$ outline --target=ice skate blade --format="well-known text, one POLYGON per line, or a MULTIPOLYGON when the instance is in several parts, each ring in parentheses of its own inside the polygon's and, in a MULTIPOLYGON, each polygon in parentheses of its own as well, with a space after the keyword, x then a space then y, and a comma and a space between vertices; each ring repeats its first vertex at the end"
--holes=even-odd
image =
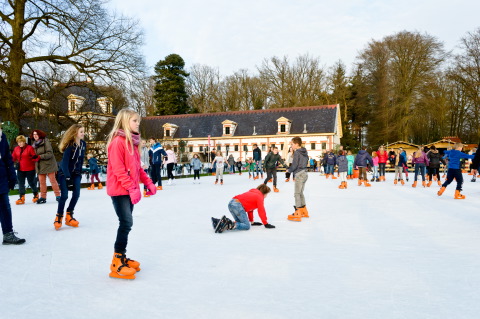
POLYGON ((72 227, 74 227, 76 228, 80 225, 79 224, 73 225, 74 224, 70 224, 66 222, 65 221, 65 225, 72 227))
POLYGON ((288 220, 292 221, 301 222, 301 218, 290 216, 288 216, 288 220))
POLYGON ((114 278, 123 279, 127 279, 132 280, 136 278, 135 275, 120 275, 116 272, 111 272, 109 275, 109 277, 114 278))

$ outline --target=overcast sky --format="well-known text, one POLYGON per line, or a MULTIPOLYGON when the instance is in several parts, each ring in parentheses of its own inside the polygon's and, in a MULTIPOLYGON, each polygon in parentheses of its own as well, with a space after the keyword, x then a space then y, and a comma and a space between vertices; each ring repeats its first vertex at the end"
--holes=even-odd
POLYGON ((143 49, 148 65, 152 66, 159 60, 172 53, 176 53, 183 57, 188 66, 195 64, 204 64, 219 68, 221 74, 226 75, 243 68, 249 70, 253 73, 264 58, 287 55, 291 58, 307 53, 320 59, 323 65, 329 66, 340 59, 350 68, 358 52, 372 39, 380 39, 387 35, 404 30, 426 32, 443 41, 447 50, 452 50, 466 33, 480 27, 480 1, 466 0, 447 1, 443 0, 342 0, 332 1, 318 0, 314 1, 306 0, 224 0, 220 1, 208 0, 199 1, 145 0, 111 0, 108 6, 112 9, 139 19, 144 30, 146 43, 143 49))

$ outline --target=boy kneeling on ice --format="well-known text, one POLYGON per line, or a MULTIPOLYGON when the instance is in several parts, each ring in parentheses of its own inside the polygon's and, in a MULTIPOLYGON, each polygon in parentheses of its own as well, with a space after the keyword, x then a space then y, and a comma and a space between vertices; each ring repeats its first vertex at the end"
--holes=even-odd
POLYGON ((252 189, 245 193, 235 196, 229 203, 228 208, 235 221, 231 220, 224 215, 221 219, 212 218, 212 224, 216 233, 221 233, 225 230, 249 230, 251 225, 256 226, 264 225, 267 228, 276 228, 267 222, 266 212, 264 206, 264 200, 271 191, 269 187, 264 184, 260 184, 256 189, 252 189), (257 209, 259 216, 263 223, 254 222, 253 213, 254 209, 257 209))

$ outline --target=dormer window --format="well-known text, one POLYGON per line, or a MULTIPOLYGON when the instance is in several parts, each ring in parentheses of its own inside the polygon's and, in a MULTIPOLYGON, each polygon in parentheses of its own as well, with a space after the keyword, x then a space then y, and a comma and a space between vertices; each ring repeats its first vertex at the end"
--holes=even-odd
POLYGON ((70 113, 74 113, 80 110, 85 100, 85 98, 81 96, 78 96, 74 94, 70 94, 67 98, 68 100, 68 110, 70 113))
POLYGON ((223 128, 223 136, 233 136, 235 132, 236 128, 238 124, 236 122, 228 120, 226 120, 222 122, 223 128))
POLYGON ((112 99, 107 97, 102 97, 97 99, 98 104, 104 114, 108 114, 112 113, 112 99))
POLYGON ((291 120, 288 119, 284 117, 280 117, 282 118, 277 119, 278 127, 277 134, 290 134, 291 124, 291 120))
POLYGON ((164 131, 164 136, 169 138, 173 138, 174 137, 177 130, 178 130, 178 126, 174 124, 170 123, 167 123, 163 125, 164 131))

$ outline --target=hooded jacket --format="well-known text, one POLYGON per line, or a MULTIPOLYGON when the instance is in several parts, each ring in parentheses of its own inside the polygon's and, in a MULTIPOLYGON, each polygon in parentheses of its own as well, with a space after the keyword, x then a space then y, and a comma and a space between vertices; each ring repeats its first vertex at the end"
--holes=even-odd
POLYGON ((256 161, 261 161, 262 159, 261 155, 261 151, 258 147, 253 150, 253 160, 256 161))
POLYGON ((46 174, 53 173, 58 171, 58 165, 54 155, 53 150, 48 138, 46 138, 38 143, 34 142, 35 153, 39 156, 40 160, 36 164, 36 168, 37 174, 46 174))
POLYGON ((295 150, 292 163, 287 171, 294 174, 294 175, 301 171, 306 169, 308 165, 308 161, 309 159, 307 150, 303 147, 299 148, 300 149, 295 150))
POLYGON ((348 170, 348 160, 346 156, 345 155, 341 155, 337 157, 338 172, 347 172, 348 170))
POLYGON ((333 152, 331 152, 326 155, 326 161, 327 165, 334 165, 334 167, 337 163, 337 158, 333 152))
POLYGON ((267 169, 272 169, 276 167, 277 166, 277 162, 279 162, 283 165, 285 165, 284 161, 281 158, 280 154, 269 153, 265 158, 264 163, 264 167, 267 169))
POLYGON ((163 148, 161 144, 162 143, 156 142, 151 148, 149 152, 152 159, 152 164, 162 164, 162 156, 167 156, 167 154, 165 150, 163 148))
POLYGON ((66 178, 70 178, 72 174, 73 175, 81 175, 83 163, 85 155, 86 147, 86 142, 80 139, 80 146, 75 143, 66 147, 63 153, 62 162, 61 160, 59 173, 62 173, 66 178))
POLYGON ((369 153, 365 150, 360 150, 357 155, 355 159, 354 166, 359 167, 367 167, 367 166, 369 162, 371 166, 373 166, 373 162, 372 158, 369 153))
POLYGON ((93 158, 88 159, 89 169, 90 174, 97 174, 99 173, 98 160, 96 158, 92 157, 93 158))
POLYGON ((427 154, 427 156, 429 160, 429 167, 432 168, 440 168, 440 164, 442 161, 445 165, 443 158, 442 160, 440 153, 437 151, 439 150, 430 150, 427 154))
POLYGON ((194 170, 200 170, 202 165, 202 164, 199 158, 192 158, 191 160, 191 164, 194 170))

